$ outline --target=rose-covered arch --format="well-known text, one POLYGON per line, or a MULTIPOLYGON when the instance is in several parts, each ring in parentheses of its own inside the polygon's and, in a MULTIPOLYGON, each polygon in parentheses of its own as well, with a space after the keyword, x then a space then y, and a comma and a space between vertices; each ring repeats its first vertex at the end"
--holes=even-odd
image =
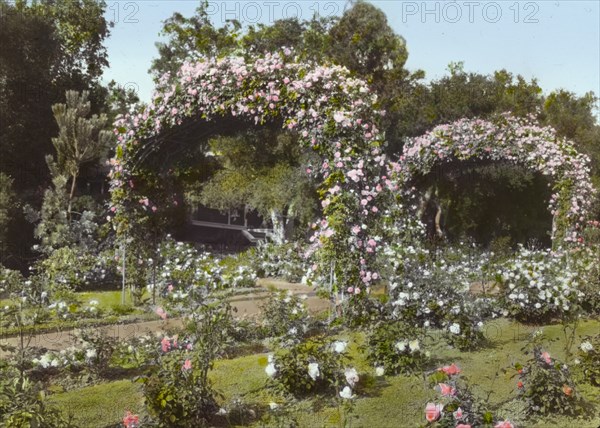
POLYGON ((589 160, 587 156, 577 152, 572 142, 559 138, 553 128, 540 126, 533 118, 518 118, 505 113, 490 121, 478 119, 462 119, 451 124, 438 126, 423 136, 411 140, 405 145, 400 161, 390 164, 390 175, 393 175, 399 188, 410 181, 413 176, 429 174, 436 164, 477 159, 485 161, 507 161, 540 173, 550 179, 553 184, 553 193, 549 202, 549 209, 553 217, 552 239, 554 247, 576 244, 582 241, 581 233, 590 215, 590 211, 595 195, 595 191, 591 182, 589 160))
POLYGON ((152 200, 147 190, 160 185, 160 175, 149 160, 167 156, 171 147, 178 138, 172 138, 179 130, 195 123, 197 132, 208 134, 215 123, 228 120, 243 121, 252 126, 274 124, 297 133, 300 143, 321 155, 322 163, 307 168, 307 173, 322 181, 319 190, 324 218, 313 226, 312 252, 315 257, 314 272, 336 278, 336 286, 368 285, 379 277, 373 267, 379 241, 375 228, 380 211, 378 204, 383 198, 385 176, 381 176, 386 160, 382 150, 384 141, 376 123, 383 112, 376 108, 376 95, 372 94, 364 81, 353 78, 344 67, 296 63, 290 50, 281 53, 250 60, 238 57, 184 64, 171 85, 166 78, 160 82, 151 103, 142 113, 118 118, 115 131, 118 141, 115 157, 111 161, 111 221, 120 236, 132 235, 135 228, 145 227, 150 219, 168 211, 174 200, 164 190, 160 201, 152 200))

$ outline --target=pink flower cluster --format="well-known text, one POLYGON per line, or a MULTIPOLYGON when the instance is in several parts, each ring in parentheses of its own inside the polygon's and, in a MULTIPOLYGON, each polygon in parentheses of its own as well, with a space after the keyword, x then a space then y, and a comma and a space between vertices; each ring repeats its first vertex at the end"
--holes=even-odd
POLYGON ((335 176, 322 200, 325 218, 315 230, 314 246, 316 251, 328 243, 327 249, 334 252, 355 253, 368 263, 340 267, 340 282, 352 283, 359 279, 365 284, 377 278, 368 266, 374 261, 377 248, 369 227, 363 229, 357 234, 350 233, 350 225, 375 223, 380 215, 381 192, 388 187, 387 178, 378 174, 387 161, 382 149, 384 142, 376 123, 384 113, 376 108, 376 96, 371 93, 366 82, 351 76, 346 68, 335 66, 324 66, 295 62, 291 54, 269 54, 249 61, 236 57, 183 64, 173 84, 165 75, 159 82, 153 100, 142 113, 118 117, 115 123, 115 133, 119 142, 115 158, 111 160, 111 190, 116 222, 126 224, 128 201, 143 200, 142 206, 147 208, 146 199, 136 194, 138 188, 125 185, 134 178, 134 165, 150 140, 157 142, 161 132, 181 125, 185 119, 193 118, 199 121, 210 121, 225 116, 238 117, 256 125, 272 121, 276 115, 281 119, 285 128, 298 131, 300 143, 317 151, 323 157, 320 167, 307 169, 308 174, 324 179, 335 176), (328 221, 331 216, 342 211, 351 218, 333 224, 328 221))
POLYGON ((564 220, 554 222, 553 231, 553 239, 567 243, 576 243, 589 217, 595 193, 591 180, 589 158, 577 152, 572 142, 557 137, 555 130, 549 127, 542 127, 532 118, 518 118, 505 114, 493 121, 477 119, 462 119, 450 124, 438 126, 423 136, 411 140, 404 148, 403 154, 398 162, 390 163, 388 170, 397 185, 407 184, 416 174, 423 175, 429 173, 436 164, 467 160, 475 158, 494 161, 507 161, 540 173, 552 179, 555 191, 549 202, 549 209, 555 218, 564 220))
MULTIPOLYGON (((434 423, 444 416, 444 404, 440 403, 434 403, 430 402, 426 404, 425 411, 425 418, 430 423, 434 423)), ((452 412, 452 421, 456 424, 455 428, 472 428, 471 424, 467 423, 468 414, 459 406, 455 411, 452 412)), ((450 397, 455 399, 457 392, 455 387, 444 383, 439 383, 436 388, 441 393, 442 397, 450 397)), ((440 371, 451 377, 459 374, 461 371, 454 363, 448 366, 444 366, 438 369, 440 371)), ((514 425, 507 419, 496 424, 493 428, 514 428, 514 425)))

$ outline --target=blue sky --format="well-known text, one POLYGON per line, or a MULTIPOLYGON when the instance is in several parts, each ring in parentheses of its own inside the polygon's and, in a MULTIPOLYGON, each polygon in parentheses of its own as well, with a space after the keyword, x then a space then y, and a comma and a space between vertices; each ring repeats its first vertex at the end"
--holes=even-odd
MULTIPOLYGON (((504 68, 515 74, 521 74, 529 79, 535 76, 546 93, 561 87, 581 95, 590 90, 600 95, 600 4, 599 0, 587 1, 428 1, 371 1, 385 12, 392 28, 406 39, 409 52, 407 67, 412 70, 423 69, 428 80, 443 77, 450 62, 464 61, 466 71, 488 73, 504 68)), ((107 44, 110 66, 104 77, 106 81, 113 79, 137 90, 142 100, 149 101, 153 86, 148 70, 152 59, 157 56, 156 43, 164 20, 177 11, 189 17, 199 4, 198 0, 157 0, 119 1, 107 0, 107 18, 116 22, 107 44)), ((218 26, 227 18, 235 18, 244 23, 268 22, 283 17, 298 16, 309 19, 315 11, 322 15, 341 14, 348 5, 346 1, 288 0, 229 1, 217 0, 209 2, 212 19, 218 26)))

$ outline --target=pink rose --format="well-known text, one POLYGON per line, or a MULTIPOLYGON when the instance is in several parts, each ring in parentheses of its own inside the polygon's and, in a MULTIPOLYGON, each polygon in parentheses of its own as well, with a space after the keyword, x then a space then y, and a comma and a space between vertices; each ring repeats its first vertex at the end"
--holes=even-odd
POLYGON ((167 314, 163 308, 161 307, 157 307, 155 310, 155 312, 158 316, 164 320, 168 319, 167 318, 167 314))
POLYGON ((472 428, 472 426, 468 424, 459 424, 455 427, 458 428, 472 428))
POLYGON ((456 391, 455 388, 454 388, 449 385, 443 383, 439 383, 441 384, 438 384, 439 389, 442 396, 449 396, 454 395, 456 391))
POLYGON ((359 287, 356 287, 354 290, 354 294, 356 295, 360 294, 361 290, 359 287))
POLYGON ((168 337, 164 337, 161 341, 161 348, 163 352, 167 352, 170 350, 171 346, 170 339, 169 341, 168 337))
POLYGON ((433 422, 440 418, 443 407, 441 404, 427 403, 425 411, 425 416, 427 421, 429 422, 433 422))
POLYGON ((499 422, 493 427, 496 428, 514 428, 514 426, 510 421, 506 420, 499 422))
POLYGON ((187 358, 182 366, 182 370, 188 371, 186 370, 191 370, 192 366, 191 360, 187 358))
POLYGON ((464 414, 462 408, 459 407, 453 414, 455 420, 459 420, 463 418, 464 416, 464 414))
POLYGON ((542 360, 543 358, 545 362, 550 365, 551 363, 551 358, 549 353, 545 351, 541 354, 542 360))
POLYGON ((454 363, 449 366, 445 366, 439 369, 439 370, 444 372, 445 373, 450 376, 460 373, 461 371, 454 363))

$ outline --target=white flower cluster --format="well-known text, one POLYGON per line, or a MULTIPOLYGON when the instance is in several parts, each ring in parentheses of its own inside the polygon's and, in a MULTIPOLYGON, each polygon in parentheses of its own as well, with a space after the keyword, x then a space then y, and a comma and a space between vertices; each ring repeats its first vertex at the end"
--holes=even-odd
POLYGON ((410 353, 414 353, 420 351, 420 343, 418 339, 415 339, 411 341, 407 340, 403 340, 396 342, 395 347, 399 352, 404 353, 408 351, 410 353))
POLYGON ((258 269, 263 271, 265 277, 280 277, 292 282, 306 282, 306 272, 311 268, 305 256, 306 249, 298 242, 279 245, 271 243, 261 243, 257 246, 254 254, 258 269))
POLYGON ((44 369, 51 368, 72 368, 81 367, 87 364, 93 364, 97 358, 97 351, 94 347, 80 348, 72 346, 68 348, 60 351, 48 351, 39 357, 32 360, 33 365, 44 369))
POLYGON ((227 288, 254 287, 257 276, 253 268, 240 262, 235 257, 219 258, 210 253, 199 251, 190 244, 174 241, 169 238, 161 245, 160 250, 162 262, 159 266, 160 274, 159 283, 160 287, 169 299, 181 302, 186 300, 194 288, 218 289, 227 288))
POLYGON ((580 279, 567 254, 559 251, 555 252, 548 250, 531 250, 521 247, 514 259, 507 263, 499 272, 504 285, 504 300, 507 310, 510 315, 531 318, 535 317, 556 315, 571 311, 584 295, 579 291, 580 279))

